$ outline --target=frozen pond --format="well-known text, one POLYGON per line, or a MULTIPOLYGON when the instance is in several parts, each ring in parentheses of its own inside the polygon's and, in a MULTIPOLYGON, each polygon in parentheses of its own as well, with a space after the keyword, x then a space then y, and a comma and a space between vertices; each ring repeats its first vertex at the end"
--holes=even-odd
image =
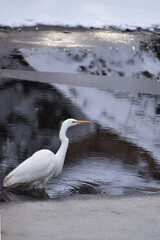
POLYGON ((68 134, 70 142, 63 171, 61 175, 55 179, 53 179, 47 184, 46 195, 39 192, 12 192, 2 191, 1 185, 1 198, 7 201, 21 199, 53 198, 66 197, 70 195, 83 194, 124 195, 133 194, 160 193, 160 141, 159 137, 160 127, 160 96, 141 94, 131 94, 79 87, 71 87, 63 85, 53 85, 23 81, 5 81, 0 87, 0 105, 1 109, 0 122, 0 181, 2 184, 3 179, 12 169, 39 149, 46 148, 56 152, 60 144, 58 136, 60 125, 63 120, 71 117, 83 120, 91 120, 92 124, 85 126, 79 126, 69 129, 68 134))

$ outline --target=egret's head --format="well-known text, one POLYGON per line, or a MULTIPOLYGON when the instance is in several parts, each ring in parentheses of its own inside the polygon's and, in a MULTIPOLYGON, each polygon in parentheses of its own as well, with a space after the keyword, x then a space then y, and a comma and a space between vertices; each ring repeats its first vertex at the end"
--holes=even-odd
POLYGON ((67 127, 76 126, 74 125, 85 123, 89 123, 92 121, 87 121, 72 119, 68 119, 64 121, 62 125, 65 125, 67 127))
POLYGON ((85 121, 73 119, 68 119, 63 122, 61 127, 59 136, 62 141, 65 136, 66 139, 66 135, 65 135, 68 128, 74 126, 78 124, 85 123, 90 123, 90 121, 85 121))

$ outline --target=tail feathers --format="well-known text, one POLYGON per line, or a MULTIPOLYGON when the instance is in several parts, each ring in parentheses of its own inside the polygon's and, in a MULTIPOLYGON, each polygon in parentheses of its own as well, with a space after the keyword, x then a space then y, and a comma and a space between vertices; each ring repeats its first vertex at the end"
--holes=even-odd
POLYGON ((10 187, 15 184, 14 183, 14 182, 12 178, 13 178, 12 174, 11 176, 7 176, 4 180, 3 183, 3 187, 10 187))

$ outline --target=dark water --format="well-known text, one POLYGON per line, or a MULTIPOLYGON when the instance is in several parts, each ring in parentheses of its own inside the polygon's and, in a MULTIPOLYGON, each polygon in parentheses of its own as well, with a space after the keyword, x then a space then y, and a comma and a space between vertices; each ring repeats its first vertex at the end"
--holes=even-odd
MULTIPOLYGON (((51 198, 66 197, 70 195, 83 194, 125 195, 132 194, 160 193, 160 167, 159 160, 154 153, 155 150, 153 146, 153 152, 146 149, 127 138, 121 136, 111 127, 105 127, 96 120, 97 118, 88 119, 85 114, 82 107, 63 95, 61 91, 56 88, 46 84, 15 81, 7 81, 0 85, 0 107, 1 111, 0 118, 0 166, 1 200, 9 201, 10 200, 17 200, 46 199, 51 198), (5 176, 13 169, 24 160, 40 149, 46 148, 56 152, 60 144, 58 136, 60 126, 62 121, 71 117, 78 119, 91 120, 93 124, 87 125, 77 126, 68 130, 68 135, 70 142, 63 171, 60 176, 48 182, 46 194, 40 191, 20 192, 16 190, 12 191, 2 190, 2 182, 5 176)), ((141 96, 139 97, 143 103, 147 99, 153 103, 155 117, 148 115, 148 121, 156 121, 156 131, 160 131, 159 102, 159 97, 155 96, 141 96)), ((139 114, 143 118, 147 118, 142 108, 139 114)), ((150 139, 151 132, 148 132, 148 139, 150 139)), ((121 99, 122 95, 116 98, 121 99)), ((124 94, 122 98, 127 98, 124 94)))

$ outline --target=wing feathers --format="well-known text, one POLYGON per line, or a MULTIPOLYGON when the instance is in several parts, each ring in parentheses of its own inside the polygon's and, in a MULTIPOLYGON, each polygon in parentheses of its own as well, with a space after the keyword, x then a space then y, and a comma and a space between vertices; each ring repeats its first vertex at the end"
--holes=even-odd
POLYGON ((14 185, 27 184, 37 181, 40 181, 47 177, 54 169, 56 166, 56 161, 54 153, 48 150, 40 150, 32 155, 31 157, 27 159, 23 162, 16 168, 8 174, 4 180, 3 185, 5 187, 10 187, 14 185))

